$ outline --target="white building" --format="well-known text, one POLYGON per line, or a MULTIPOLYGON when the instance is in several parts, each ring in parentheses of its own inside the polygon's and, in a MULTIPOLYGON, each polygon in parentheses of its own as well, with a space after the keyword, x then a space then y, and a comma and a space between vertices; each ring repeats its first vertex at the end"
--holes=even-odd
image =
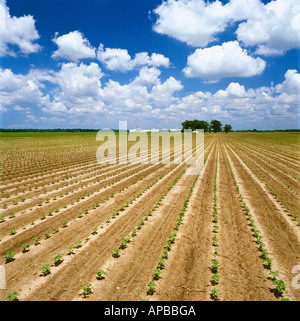
POLYGON ((142 129, 137 128, 135 129, 128 130, 131 132, 142 132, 142 129))

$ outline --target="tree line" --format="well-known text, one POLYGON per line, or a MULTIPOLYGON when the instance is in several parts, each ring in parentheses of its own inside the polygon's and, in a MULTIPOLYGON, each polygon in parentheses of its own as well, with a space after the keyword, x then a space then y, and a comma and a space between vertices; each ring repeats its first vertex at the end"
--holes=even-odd
POLYGON ((223 127, 223 124, 218 120, 211 120, 210 124, 209 122, 203 120, 199 120, 195 119, 196 120, 187 120, 181 123, 183 130, 186 129, 195 130, 199 129, 203 129, 205 133, 206 132, 215 132, 225 131, 226 133, 231 131, 233 127, 229 124, 225 124, 223 127))
MULTIPOLYGON (((100 129, 83 129, 79 128, 67 129, 60 128, 54 129, 14 129, 0 128, 0 132, 38 132, 98 132, 100 129)), ((200 129, 204 129, 205 132, 209 132, 213 131, 215 132, 222 131, 222 124, 219 126, 211 126, 211 123, 204 121, 200 121, 196 120, 188 121, 188 120, 182 123, 183 129, 189 129, 193 130, 200 129)), ((248 129, 246 130, 235 130, 235 132, 300 132, 300 129, 284 129, 266 130, 248 129)), ((228 132, 232 130, 231 125, 225 123, 223 130, 228 132)), ((113 129, 113 131, 118 132, 118 129, 113 129)), ((215 120, 212 121, 215 125, 215 120)))

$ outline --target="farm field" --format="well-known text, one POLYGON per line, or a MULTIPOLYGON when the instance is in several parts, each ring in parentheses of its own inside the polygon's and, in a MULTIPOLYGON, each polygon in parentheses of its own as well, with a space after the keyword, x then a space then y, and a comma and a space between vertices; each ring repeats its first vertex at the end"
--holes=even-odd
MULTIPOLYGON (((6 289, 0 289, 0 300, 6 300, 15 290, 20 301, 71 301, 76 300, 115 301, 215 301, 257 301, 300 300, 299 278, 300 270, 300 204, 299 200, 300 136, 295 133, 246 133, 208 133, 204 139, 204 167, 199 175, 186 175, 187 163, 152 164, 99 164, 95 158, 99 144, 96 140, 96 133, 1 133, 0 222, 0 265, 5 268, 6 289)), ((172 151, 174 160, 182 148, 175 145, 172 151)))

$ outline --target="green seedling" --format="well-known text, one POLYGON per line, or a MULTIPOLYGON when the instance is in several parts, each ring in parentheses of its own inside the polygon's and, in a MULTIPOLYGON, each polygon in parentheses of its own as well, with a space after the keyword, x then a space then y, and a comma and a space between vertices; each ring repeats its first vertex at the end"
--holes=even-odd
POLYGON ((169 235, 169 241, 172 243, 174 243, 176 238, 176 233, 174 232, 173 234, 169 235))
POLYGON ((267 269, 271 269, 272 263, 272 259, 268 257, 265 259, 264 267, 267 269))
POLYGON ((50 235, 51 231, 47 231, 45 234, 45 239, 51 238, 50 237, 50 235))
POLYGON ((214 225, 213 228, 215 233, 217 233, 218 229, 219 231, 219 226, 218 225, 214 225))
POLYGON ((159 259, 158 264, 158 268, 163 269, 165 265, 165 261, 166 259, 162 257, 162 258, 159 259))
POLYGON ((16 229, 14 226, 13 228, 11 228, 9 233, 11 234, 9 235, 13 235, 16 234, 16 229))
POLYGON ((42 271, 42 275, 45 276, 46 276, 51 273, 51 266, 50 264, 46 264, 39 270, 42 271))
POLYGON ((169 240, 165 242, 167 243, 167 244, 165 248, 169 251, 171 248, 171 246, 173 242, 170 240, 169 240))
POLYGON ((96 278, 100 280, 105 278, 105 272, 102 270, 100 270, 96 272, 96 278))
POLYGON ((15 216, 15 212, 10 212, 9 214, 9 218, 14 218, 15 216))
POLYGON ((17 291, 13 291, 13 292, 8 294, 6 300, 7 301, 18 301, 19 299, 18 300, 18 295, 19 295, 17 291))
POLYGON ((92 285, 90 284, 86 284, 88 285, 85 285, 78 288, 82 290, 82 293, 81 293, 83 296, 85 298, 92 293, 92 285))
POLYGON ((286 289, 284 282, 281 280, 274 280, 273 283, 274 286, 275 284, 275 289, 273 291, 276 297, 280 297, 284 294, 283 293, 286 289))
POLYGON ((24 243, 23 245, 22 243, 23 251, 22 249, 23 253, 30 251, 29 250, 29 243, 24 243))
POLYGON ((61 263, 62 263, 63 259, 61 258, 63 258, 63 254, 58 253, 53 260, 54 260, 54 265, 57 266, 61 263))
POLYGON ((215 274, 212 275, 212 280, 211 281, 212 285, 217 285, 219 281, 220 277, 219 275, 215 274))
POLYGON ((218 244, 218 240, 215 234, 213 237, 213 246, 217 246, 218 244))
POLYGON ((98 228, 97 226, 92 229, 92 234, 97 234, 98 228))
POLYGON ((82 246, 82 244, 81 246, 82 240, 77 241, 75 242, 76 244, 76 248, 78 248, 82 246))
POLYGON ((280 276, 279 275, 279 273, 277 272, 270 271, 269 274, 271 276, 271 280, 276 280, 276 277, 280 276))
POLYGON ((126 239, 122 239, 120 243, 120 249, 125 249, 127 246, 127 240, 126 239))
POLYGON ((212 264, 211 269, 212 273, 215 273, 215 275, 218 271, 219 265, 219 261, 215 259, 214 258, 211 262, 212 264))
POLYGON ((153 280, 149 282, 147 286, 147 294, 152 295, 154 294, 156 285, 155 286, 155 282, 153 280))
POLYGON ((116 249, 116 248, 112 250, 112 255, 114 258, 118 258, 120 255, 121 249, 116 249))
POLYGON ((67 249, 68 251, 68 255, 70 255, 74 254, 74 252, 75 246, 71 246, 67 249))
POLYGON ((137 231, 139 231, 135 228, 133 228, 131 233, 132 237, 133 237, 137 235, 137 231))
POLYGON ((6 264, 7 263, 8 263, 14 260, 14 255, 15 253, 11 251, 7 251, 5 256, 4 256, 6 264))
POLYGON ((221 294, 219 290, 215 288, 213 288, 211 292, 211 299, 215 301, 219 300, 219 297, 221 294))
POLYGON ((160 278, 160 274, 163 272, 158 268, 159 269, 155 269, 153 275, 153 280, 158 280, 160 278))
POLYGON ((167 259, 168 257, 168 255, 169 249, 165 248, 163 251, 163 253, 162 258, 167 259))
POLYGON ((142 219, 138 224, 137 229, 141 229, 141 228, 144 224, 144 219, 142 219))

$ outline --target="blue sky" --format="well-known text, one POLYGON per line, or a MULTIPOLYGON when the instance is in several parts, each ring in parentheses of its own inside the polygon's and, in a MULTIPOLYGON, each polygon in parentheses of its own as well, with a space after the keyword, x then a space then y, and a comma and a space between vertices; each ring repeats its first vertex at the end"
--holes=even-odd
POLYGON ((299 66, 300 56, 300 0, 275 0, 271 1, 251 0, 210 1, 196 0, 42 0, 0 0, 0 107, 2 128, 117 128, 119 121, 127 120, 129 128, 180 128, 183 121, 188 119, 221 120, 222 124, 229 123, 235 129, 276 129, 299 128, 300 82, 299 66))

